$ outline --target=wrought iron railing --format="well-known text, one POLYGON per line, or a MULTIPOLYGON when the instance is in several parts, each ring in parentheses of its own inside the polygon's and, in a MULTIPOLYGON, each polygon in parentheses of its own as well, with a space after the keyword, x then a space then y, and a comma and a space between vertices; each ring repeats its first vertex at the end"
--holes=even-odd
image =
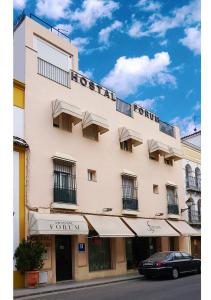
POLYGON ((193 177, 194 176, 189 176, 187 177, 186 178, 186 188, 190 190, 199 191, 201 191, 201 178, 193 177))
POLYGON ((137 199, 133 199, 123 198, 123 209, 126 210, 138 210, 138 201, 137 199))
POLYGON ((122 188, 123 194, 122 198, 123 204, 123 209, 134 210, 138 210, 138 189, 137 187, 133 187, 128 185, 123 185, 122 188))
POLYGON ((69 72, 66 71, 38 57, 38 74, 43 76, 64 86, 69 87, 70 87, 70 76, 69 72))
POLYGON ((189 223, 194 224, 201 224, 201 213, 199 211, 195 211, 189 210, 188 216, 189 218, 189 223))
POLYGON ((54 202, 66 203, 71 204, 76 204, 76 189, 67 189, 60 187, 54 187, 54 202))
POLYGON ((173 137, 175 137, 174 128, 173 126, 167 123, 160 120, 159 123, 160 131, 164 133, 173 137))
POLYGON ((116 110, 126 115, 131 117, 132 115, 132 111, 131 104, 128 103, 124 101, 119 99, 118 97, 116 100, 116 110))
POLYGON ((179 213, 179 209, 178 204, 174 203, 176 204, 168 204, 168 214, 174 214, 178 215, 179 213))

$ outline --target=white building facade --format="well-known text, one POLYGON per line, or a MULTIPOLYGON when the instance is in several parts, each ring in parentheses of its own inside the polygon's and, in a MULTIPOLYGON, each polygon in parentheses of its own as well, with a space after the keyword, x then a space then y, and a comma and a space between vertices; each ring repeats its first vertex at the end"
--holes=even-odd
POLYGON ((41 282, 54 283, 58 281, 73 279, 80 280, 128 273, 136 270, 138 262, 156 251, 165 250, 181 250, 190 252, 190 237, 198 233, 186 223, 180 211, 185 207, 185 193, 183 179, 182 160, 183 156, 181 145, 179 129, 160 121, 158 116, 136 105, 131 105, 117 98, 114 91, 109 90, 78 73, 78 50, 67 40, 63 39, 26 16, 16 28, 14 35, 14 75, 25 83, 25 139, 30 146, 26 167, 26 198, 25 202, 26 228, 26 236, 42 241, 46 248, 44 259, 44 266, 41 272, 41 282))

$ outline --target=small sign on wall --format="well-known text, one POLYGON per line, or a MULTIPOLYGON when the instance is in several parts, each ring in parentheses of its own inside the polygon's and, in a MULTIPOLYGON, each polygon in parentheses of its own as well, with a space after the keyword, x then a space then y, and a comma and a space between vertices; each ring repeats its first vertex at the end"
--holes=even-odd
POLYGON ((85 243, 79 243, 78 246, 78 251, 80 252, 84 252, 85 250, 85 243))

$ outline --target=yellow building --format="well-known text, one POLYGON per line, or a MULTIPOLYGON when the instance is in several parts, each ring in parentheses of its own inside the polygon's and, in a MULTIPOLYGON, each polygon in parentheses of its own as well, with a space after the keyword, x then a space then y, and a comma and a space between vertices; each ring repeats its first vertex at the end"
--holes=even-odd
POLYGON ((189 135, 182 138, 182 145, 184 156, 183 162, 184 178, 186 193, 185 197, 186 203, 190 205, 187 211, 186 209, 186 219, 193 228, 198 231, 198 236, 191 236, 191 254, 196 257, 201 257, 201 130, 189 135))
MULTIPOLYGON (((25 85, 21 82, 14 80, 13 86, 14 86, 13 106, 14 114, 13 147, 13 168, 14 166, 13 175, 13 190, 14 188, 13 197, 13 253, 14 253, 21 240, 25 238, 25 160, 26 150, 28 147, 27 143, 23 140, 24 132, 24 95, 25 85)), ((14 287, 17 288, 24 287, 24 276, 17 272, 15 265, 15 259, 14 261, 13 273, 14 283, 14 287)))

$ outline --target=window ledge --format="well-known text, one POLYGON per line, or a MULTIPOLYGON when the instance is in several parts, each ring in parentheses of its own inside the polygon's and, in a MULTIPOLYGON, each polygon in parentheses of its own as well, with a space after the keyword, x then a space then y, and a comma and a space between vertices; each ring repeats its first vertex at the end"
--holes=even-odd
POLYGON ((62 203, 53 202, 51 205, 52 208, 59 208, 73 210, 78 210, 79 208, 80 207, 76 204, 72 204, 62 203))
POLYGON ((122 214, 127 215, 137 215, 139 212, 139 210, 128 210, 124 209, 126 210, 122 210, 122 214))
POLYGON ((167 214, 167 218, 170 219, 180 219, 180 215, 178 214, 167 214))

